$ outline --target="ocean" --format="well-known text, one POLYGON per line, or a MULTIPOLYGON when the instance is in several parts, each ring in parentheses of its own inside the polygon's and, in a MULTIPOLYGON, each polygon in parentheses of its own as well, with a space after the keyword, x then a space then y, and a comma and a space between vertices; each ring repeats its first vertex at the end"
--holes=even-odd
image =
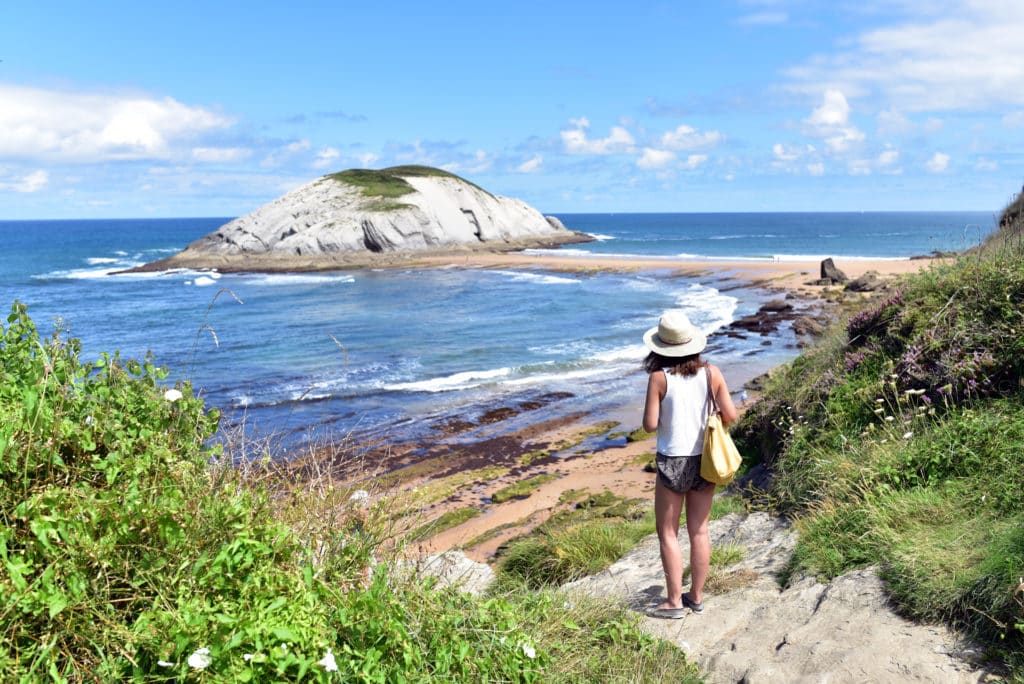
MULTIPOLYGON (((369 270, 307 274, 226 274, 186 271, 125 275, 117 271, 167 256, 230 220, 225 218, 0 221, 0 299, 7 308, 15 299, 25 303, 43 335, 58 327, 80 340, 86 360, 118 349, 126 359, 150 354, 172 373, 167 383, 188 379, 209 405, 223 410, 225 427, 243 424, 256 435, 273 435, 283 450, 326 436, 397 443, 442 437, 437 426, 455 420, 474 421, 498 407, 542 406, 543 418, 582 412, 638 426, 644 386, 642 333, 668 308, 682 308, 711 338, 706 356, 724 368, 730 387, 738 392, 746 380, 797 355, 795 335, 785 326, 772 338, 714 335, 735 319, 753 313, 776 294, 717 277, 674 277, 666 272, 616 273, 464 268, 369 270)), ((993 215, 982 212, 913 213, 559 214, 567 227, 594 235, 596 241, 555 250, 585 262, 589 255, 709 260, 893 259, 968 248, 995 229, 993 215)), ((527 409, 518 420, 537 420, 527 409)))

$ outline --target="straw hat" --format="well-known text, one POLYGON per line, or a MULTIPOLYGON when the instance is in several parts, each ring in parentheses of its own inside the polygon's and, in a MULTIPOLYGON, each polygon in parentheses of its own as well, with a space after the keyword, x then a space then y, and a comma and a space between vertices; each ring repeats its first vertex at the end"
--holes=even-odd
POLYGON ((682 357, 699 353, 705 348, 707 340, 706 336, 690 322, 686 315, 678 311, 668 311, 659 318, 659 325, 647 331, 643 337, 644 344, 649 349, 663 356, 674 357, 682 357))

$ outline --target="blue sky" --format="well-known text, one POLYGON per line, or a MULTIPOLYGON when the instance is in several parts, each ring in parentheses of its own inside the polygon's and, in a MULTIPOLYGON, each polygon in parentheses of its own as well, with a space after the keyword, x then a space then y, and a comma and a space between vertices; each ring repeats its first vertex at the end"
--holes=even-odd
POLYGON ((1024 180, 1024 4, 1021 0, 832 0, 723 0, 719 2, 409 2, 106 2, 20 3, 6 10, 0 33, 0 219, 240 215, 326 172, 414 163, 447 168, 498 194, 520 197, 546 213, 577 212, 931 210, 1001 210, 1024 180))

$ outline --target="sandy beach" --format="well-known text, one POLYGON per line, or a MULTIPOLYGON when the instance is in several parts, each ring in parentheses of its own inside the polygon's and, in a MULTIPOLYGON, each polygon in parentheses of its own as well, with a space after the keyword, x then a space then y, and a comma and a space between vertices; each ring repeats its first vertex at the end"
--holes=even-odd
MULTIPOLYGON (((366 473, 349 472, 350 482, 377 488, 386 496, 402 500, 413 512, 399 525, 407 529, 422 529, 443 515, 471 508, 478 511, 472 519, 425 536, 408 549, 413 555, 459 548, 476 561, 491 561, 500 544, 535 527, 556 512, 572 505, 564 495, 586 491, 596 495, 606 490, 623 497, 649 499, 653 496, 654 474, 644 469, 655 451, 653 438, 630 441, 624 436, 638 427, 643 397, 637 396, 634 405, 623 407, 624 423, 597 425, 597 417, 582 414, 532 423, 515 431, 480 440, 451 454, 443 444, 389 445, 368 458, 376 464, 376 474, 367 480, 366 473), (550 476, 526 497, 493 504, 493 495, 510 484, 540 476, 550 476)), ((715 276, 819 302, 822 309, 831 306, 828 290, 839 291, 842 287, 809 284, 820 277, 820 262, 751 262, 561 256, 551 254, 477 252, 469 254, 431 256, 416 260, 415 268, 516 268, 562 272, 612 271, 627 272, 657 272, 668 275, 715 276)), ((931 265, 932 259, 894 260, 858 260, 835 260, 835 265, 852 280, 874 270, 884 278, 916 272, 931 265)), ((499 407, 489 413, 496 424, 521 412, 517 407, 499 407)), ((450 425, 449 435, 481 427, 474 425, 450 425)), ((744 388, 730 387, 734 393, 744 388)))

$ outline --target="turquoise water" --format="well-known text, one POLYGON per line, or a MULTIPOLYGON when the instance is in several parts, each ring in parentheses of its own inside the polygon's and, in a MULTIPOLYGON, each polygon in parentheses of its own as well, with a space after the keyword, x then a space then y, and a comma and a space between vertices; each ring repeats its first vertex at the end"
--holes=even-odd
MULTIPOLYGON (((211 405, 224 409, 228 424, 244 420, 254 431, 279 433, 289 442, 301 441, 321 429, 398 441, 432 435, 435 424, 451 418, 471 419, 496 406, 513 405, 554 392, 564 397, 544 408, 545 418, 582 410, 627 415, 642 402, 641 333, 667 308, 682 308, 712 337, 708 356, 725 368, 735 390, 756 370, 765 369, 796 355, 792 333, 785 328, 767 345, 761 336, 742 339, 712 334, 736 318, 754 312, 771 294, 711 278, 675 278, 666 274, 564 274, 533 270, 438 269, 434 270, 366 270, 318 274, 224 274, 184 271, 120 276, 116 271, 169 255, 228 221, 224 218, 152 220, 0 222, 0 234, 7 248, 0 256, 0 297, 6 306, 16 299, 26 303, 39 328, 48 333, 58 321, 82 342, 86 358, 117 349, 130 358, 150 352, 178 378, 190 378, 211 405)), ((719 214, 563 215, 566 226, 595 235, 599 240, 560 251, 586 259, 588 254, 766 260, 805 256, 897 258, 975 245, 993 226, 992 216, 975 212, 931 214, 719 214)))

